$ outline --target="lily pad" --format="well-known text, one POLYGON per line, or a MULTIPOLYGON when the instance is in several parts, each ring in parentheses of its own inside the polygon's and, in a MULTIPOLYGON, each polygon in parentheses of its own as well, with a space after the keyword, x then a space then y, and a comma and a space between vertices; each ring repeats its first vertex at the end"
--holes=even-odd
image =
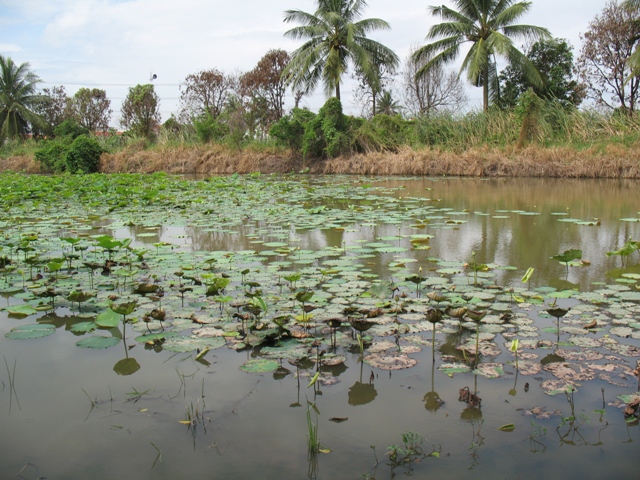
POLYGON ((116 345, 120 343, 120 339, 114 337, 96 336, 89 336, 91 337, 84 338, 77 342, 76 341, 76 346, 83 348, 99 349, 103 349, 111 347, 116 345))
POLYGON ((7 308, 7 312, 11 315, 19 317, 25 317, 37 313, 37 310, 31 306, 26 304, 21 305, 13 306, 7 308))
POLYGON ((270 372, 278 369, 280 365, 277 361, 266 359, 251 359, 239 367, 239 369, 248 373, 261 373, 270 372))
POLYGON ((415 359, 409 357, 405 354, 386 354, 381 353, 377 354, 371 354, 364 357, 364 362, 373 367, 383 370, 400 370, 410 368, 414 366, 418 363, 415 359))
POLYGON ((22 325, 14 328, 5 335, 6 338, 20 340, 39 338, 48 336, 54 334, 56 329, 54 325, 48 324, 31 324, 27 325, 22 325))

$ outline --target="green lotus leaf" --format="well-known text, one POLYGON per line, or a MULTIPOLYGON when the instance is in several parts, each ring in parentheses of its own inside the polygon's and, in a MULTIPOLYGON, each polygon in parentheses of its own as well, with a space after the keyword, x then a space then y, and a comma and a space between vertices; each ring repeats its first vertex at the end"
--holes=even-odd
POLYGON ((84 338, 77 342, 76 341, 76 346, 83 348, 99 349, 103 349, 111 347, 116 345, 120 343, 120 339, 113 337, 96 336, 91 336, 84 338))
POLYGON ((109 308, 97 316, 95 322, 99 327, 106 328, 113 328, 118 326, 120 321, 120 315, 115 312, 109 308))
POLYGON ((7 312, 13 316, 24 317, 37 313, 37 310, 30 305, 22 304, 23 305, 12 306, 7 308, 7 312))
POLYGON ((239 367, 242 371, 250 373, 261 373, 270 372, 278 369, 280 365, 277 361, 265 359, 251 359, 244 364, 239 367))
POLYGON ((56 329, 54 325, 48 324, 31 324, 27 325, 22 325, 14 328, 5 335, 6 338, 20 340, 39 338, 51 335, 55 332, 56 329))

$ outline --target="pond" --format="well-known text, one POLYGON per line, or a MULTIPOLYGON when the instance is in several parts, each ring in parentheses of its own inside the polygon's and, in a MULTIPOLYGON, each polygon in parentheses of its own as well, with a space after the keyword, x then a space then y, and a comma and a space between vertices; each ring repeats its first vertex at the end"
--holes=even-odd
POLYGON ((0 315, 0 478, 312 478, 460 477, 533 479, 561 474, 566 478, 637 478, 640 329, 640 206, 637 181, 276 176, 254 175, 194 180, 160 174, 41 177, 7 174, 0 176, 1 240, 0 289, 3 299, 0 315))

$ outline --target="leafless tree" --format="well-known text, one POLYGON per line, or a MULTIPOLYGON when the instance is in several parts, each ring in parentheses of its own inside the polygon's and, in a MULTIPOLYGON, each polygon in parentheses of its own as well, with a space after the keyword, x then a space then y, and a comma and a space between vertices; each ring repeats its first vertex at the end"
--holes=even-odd
POLYGON ((603 10, 589 25, 589 29, 581 36, 583 43, 580 56, 577 62, 577 68, 580 78, 587 86, 587 96, 596 101, 597 105, 612 109, 621 108, 629 114, 634 113, 638 100, 638 90, 640 86, 640 77, 631 75, 628 61, 634 50, 634 39, 640 35, 640 22, 638 22, 638 8, 632 9, 620 5, 615 1, 609 1, 603 10))
POLYGON ((468 100, 463 84, 455 72, 448 72, 439 64, 430 69, 417 79, 416 74, 429 60, 424 59, 417 63, 413 60, 415 47, 407 59, 405 69, 403 73, 403 98, 407 111, 414 116, 428 115, 440 111, 448 111, 454 113, 460 110, 468 100))

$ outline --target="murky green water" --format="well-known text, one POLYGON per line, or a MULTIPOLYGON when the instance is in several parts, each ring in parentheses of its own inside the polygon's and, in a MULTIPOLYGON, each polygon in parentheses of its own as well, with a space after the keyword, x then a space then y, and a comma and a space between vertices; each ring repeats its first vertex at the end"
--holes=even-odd
MULTIPOLYGON (((500 365, 504 373, 497 378, 441 371, 442 364, 465 361, 457 345, 475 340, 475 331, 450 322, 437 331, 434 363, 430 331, 400 333, 399 344, 421 348, 408 356, 419 363, 410 369, 388 371, 362 363, 349 327, 342 327, 338 351, 347 357, 343 366, 321 368, 332 375, 330 383, 307 387, 316 367, 298 371, 286 360, 281 361, 290 373, 247 374, 238 367, 259 355, 260 348, 235 351, 224 347, 213 350, 196 362, 194 352, 176 353, 134 341, 143 332, 127 326, 124 343, 99 351, 74 346, 82 336, 68 330, 82 320, 67 302, 53 312, 41 312, 22 320, 1 312, 0 334, 0 478, 146 478, 395 478, 411 473, 414 477, 551 478, 637 478, 638 421, 627 423, 617 397, 638 391, 638 381, 631 373, 640 355, 639 302, 617 299, 621 292, 637 292, 638 253, 623 270, 620 258, 605 256, 629 239, 640 240, 640 222, 622 221, 640 217, 638 181, 572 181, 525 179, 431 179, 357 180, 340 178, 344 194, 305 198, 308 215, 323 215, 316 228, 278 219, 286 214, 274 208, 282 201, 274 197, 272 218, 257 209, 236 222, 226 210, 212 210, 209 223, 186 213, 181 221, 179 208, 145 224, 143 207, 116 220, 106 214, 93 222, 103 228, 86 231, 134 239, 134 245, 154 250, 159 242, 172 243, 172 252, 263 251, 278 248, 264 245, 276 241, 292 247, 288 255, 256 255, 260 262, 246 263, 256 273, 277 260, 291 262, 278 268, 311 276, 311 269, 329 269, 334 256, 356 267, 314 281, 313 288, 335 304, 341 288, 354 288, 354 304, 367 289, 351 282, 394 281, 409 300, 415 296, 415 285, 404 279, 418 273, 447 282, 429 284, 420 295, 436 289, 449 295, 472 288, 472 273, 437 272, 444 267, 463 272, 462 264, 474 261, 496 267, 479 274, 484 286, 514 287, 523 304, 503 289, 481 307, 503 303, 520 321, 488 336, 487 342, 499 350, 482 356, 480 362, 500 365), (574 372, 573 410, 566 394, 546 395, 542 382, 559 379, 549 370, 530 370, 558 347, 574 372), (559 291, 574 289, 616 299, 614 304, 594 304, 587 298, 559 298, 558 304, 572 308, 557 333, 549 329, 557 322, 543 313, 550 303, 550 286, 559 291), (389 445, 403 448, 402 433, 414 432, 424 437, 423 452, 439 452, 415 462, 393 466, 386 454, 389 445), (55 324, 58 332, 45 338, 18 341, 3 337, 16 325, 35 322, 55 324), (547 341, 537 348, 522 348, 518 376, 508 346, 513 338, 547 341), (307 449, 307 412, 317 427, 320 444, 331 452, 309 456, 307 449), (566 266, 548 258, 569 249, 580 249, 590 266, 566 266), (483 399, 481 410, 459 401, 459 390, 467 386, 483 399), (118 375, 113 367, 124 358, 135 358, 141 369, 130 375, 118 375), (544 298, 544 303, 531 302, 521 278, 528 267, 535 267, 529 289, 544 298), (385 197, 383 204, 348 189, 371 181, 371 195, 385 197), (595 317, 600 323, 598 332, 580 334, 579 329, 595 317), (430 249, 412 249, 411 235, 433 235, 428 243, 413 243, 430 249), (597 346, 580 347, 583 338, 598 340, 597 346), (184 425, 189 412, 197 412, 197 422, 184 425), (333 256, 315 257, 309 252, 331 251, 333 256), (406 342, 402 336, 422 337, 423 342, 406 342), (434 391, 444 403, 433 403, 434 391), (498 428, 513 423, 511 432, 498 428)), ((315 330, 324 350, 331 351, 328 330, 321 325, 315 330)), ((415 325, 420 314, 409 310, 397 316, 402 324, 415 325)), ((281 304, 271 304, 271 311, 292 309, 285 286, 281 304)), ((188 293, 187 309, 205 297, 197 291, 188 293)), ((5 292, 6 306, 24 301, 5 292)), ((218 310, 214 301, 204 299, 210 316, 218 310)), ((228 290, 243 292, 235 281, 228 290)), ((324 180, 311 188, 321 191, 324 180)))

